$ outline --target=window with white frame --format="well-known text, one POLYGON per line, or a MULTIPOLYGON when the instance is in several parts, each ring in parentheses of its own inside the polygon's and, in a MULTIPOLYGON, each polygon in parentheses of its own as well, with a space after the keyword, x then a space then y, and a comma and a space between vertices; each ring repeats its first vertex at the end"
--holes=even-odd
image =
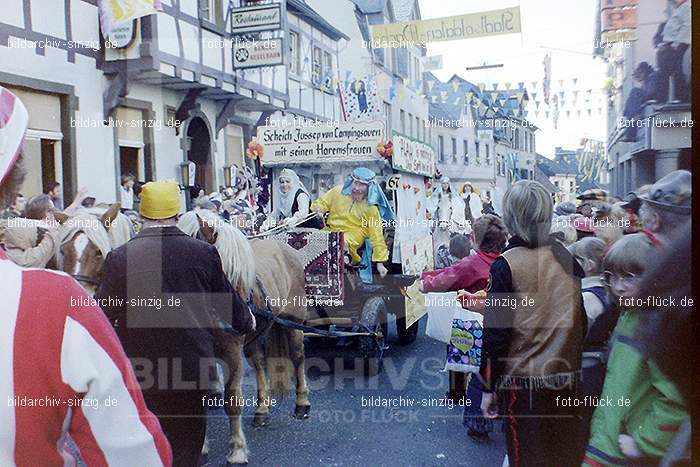
POLYGON ((469 159, 468 146, 468 140, 464 139, 463 142, 464 166, 465 165, 469 165, 470 161, 469 159))
POLYGON ((383 106, 384 113, 386 117, 386 133, 387 135, 391 135, 392 129, 392 123, 391 104, 384 101, 383 106))
MULTIPOLYGON (((418 87, 418 83, 420 80, 421 73, 420 70, 420 58, 415 56, 414 61, 414 82, 416 86, 417 87, 418 87)), ((420 89, 417 90, 420 91, 420 89)))
POLYGON ((478 167, 481 163, 480 158, 480 143, 477 141, 475 141, 475 163, 478 167))
POLYGON ((295 74, 300 74, 300 38, 298 32, 290 31, 289 43, 290 65, 290 71, 295 74))
POLYGON ((409 127, 409 132, 408 136, 413 137, 414 137, 414 131, 413 116, 410 112, 408 115, 409 127))
POLYGON ((406 117, 405 112, 402 108, 400 111, 400 119, 401 133, 405 135, 406 133, 406 117))
POLYGON ((439 134, 438 139, 438 148, 439 152, 438 156, 440 162, 444 162, 444 136, 439 134))
POLYGON ((225 12, 224 9, 223 0, 199 0, 199 5, 200 19, 207 21, 220 27, 224 27, 225 12))
POLYGON ((322 57, 322 51, 320 47, 315 46, 313 47, 312 62, 312 81, 316 86, 321 84, 323 68, 322 57))
POLYGON ((485 162, 486 166, 490 166, 491 164, 490 146, 487 142, 485 145, 485 162))
POLYGON ((452 146, 452 154, 453 160, 455 160, 456 162, 457 156, 457 139, 453 137, 451 140, 452 146))
POLYGON ((332 74, 333 65, 332 56, 330 52, 326 51, 324 51, 324 60, 323 64, 324 76, 322 76, 322 80, 323 79, 325 75, 331 76, 332 74))

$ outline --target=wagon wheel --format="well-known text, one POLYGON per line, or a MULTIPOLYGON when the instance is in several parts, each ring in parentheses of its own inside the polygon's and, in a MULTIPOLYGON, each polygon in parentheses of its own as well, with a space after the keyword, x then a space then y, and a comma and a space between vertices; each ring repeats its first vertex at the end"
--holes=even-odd
POLYGON ((358 339, 358 350, 363 360, 365 376, 375 376, 381 372, 386 338, 386 334, 388 330, 386 306, 382 297, 370 297, 364 304, 361 316, 360 323, 378 334, 376 338, 369 336, 360 336, 358 339))
POLYGON ((405 325, 406 321, 405 317, 397 318, 396 322, 397 332, 399 339, 400 345, 410 345, 416 340, 418 332, 419 323, 418 321, 413 324, 407 329, 405 325))
POLYGON ((400 299, 394 299, 390 300, 389 305, 390 311, 395 315, 396 319, 395 321, 400 345, 411 345, 416 339, 418 334, 419 322, 412 324, 407 330, 405 324, 405 298, 401 297, 400 299))

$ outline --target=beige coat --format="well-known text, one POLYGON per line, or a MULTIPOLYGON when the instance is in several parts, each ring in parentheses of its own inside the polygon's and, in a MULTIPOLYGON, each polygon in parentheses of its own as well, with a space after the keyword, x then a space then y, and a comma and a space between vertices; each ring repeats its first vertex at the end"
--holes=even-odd
POLYGON ((52 228, 45 224, 39 221, 20 218, 16 218, 8 221, 5 225, 4 240, 4 244, 8 257, 17 264, 23 267, 44 268, 55 254, 60 244, 58 236, 58 229, 52 228), (41 229, 45 230, 40 242, 38 241, 41 229))

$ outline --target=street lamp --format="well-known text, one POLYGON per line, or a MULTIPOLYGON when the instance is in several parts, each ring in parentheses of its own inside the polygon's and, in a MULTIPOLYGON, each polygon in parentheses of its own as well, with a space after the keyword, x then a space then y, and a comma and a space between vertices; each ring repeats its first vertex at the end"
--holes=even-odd
POLYGON ((195 162, 189 161, 187 162, 182 162, 179 166, 180 170, 181 184, 182 189, 186 189, 189 187, 194 185, 195 176, 196 172, 196 167, 195 162))
POLYGON ((225 166, 223 168, 224 184, 227 188, 231 187, 235 184, 237 171, 237 166, 233 165, 225 166))
POLYGON ((191 207, 191 197, 189 187, 193 186, 195 178, 196 171, 196 167, 195 163, 191 161, 187 161, 179 164, 181 182, 180 187, 185 193, 186 209, 189 211, 191 207))

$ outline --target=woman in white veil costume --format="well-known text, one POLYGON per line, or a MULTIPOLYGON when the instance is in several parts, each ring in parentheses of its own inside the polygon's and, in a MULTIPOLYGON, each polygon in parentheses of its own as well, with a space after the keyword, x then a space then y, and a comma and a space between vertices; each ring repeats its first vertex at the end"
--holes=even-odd
POLYGON ((469 233, 470 230, 465 218, 465 207, 464 202, 458 194, 451 189, 449 177, 442 177, 440 181, 440 185, 435 189, 428 201, 428 205, 433 221, 433 241, 435 262, 436 268, 449 266, 449 242, 452 235, 458 233, 469 233))

